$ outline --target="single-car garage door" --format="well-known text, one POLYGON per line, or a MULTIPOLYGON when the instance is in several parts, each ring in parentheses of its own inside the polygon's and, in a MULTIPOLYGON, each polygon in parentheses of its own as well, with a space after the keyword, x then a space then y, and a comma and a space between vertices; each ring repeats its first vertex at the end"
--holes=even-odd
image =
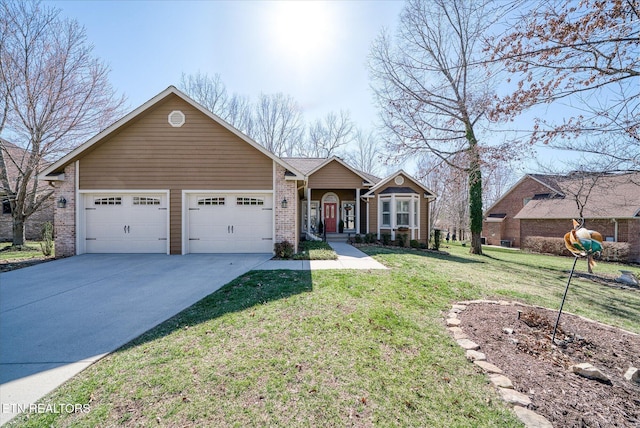
POLYGON ((168 215, 166 194, 145 193, 141 194, 123 194, 112 193, 108 194, 84 194, 85 236, 86 243, 85 248, 86 253, 167 253, 167 219, 168 215))
POLYGON ((271 194, 227 194, 201 193, 188 195, 188 252, 193 253, 269 253, 273 251, 273 198, 271 194))

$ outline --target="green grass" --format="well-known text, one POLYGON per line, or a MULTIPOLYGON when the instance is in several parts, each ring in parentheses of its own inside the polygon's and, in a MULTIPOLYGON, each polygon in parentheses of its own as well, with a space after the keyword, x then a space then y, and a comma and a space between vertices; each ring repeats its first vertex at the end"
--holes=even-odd
POLYGON ((6 242, 0 243, 0 261, 24 260, 28 259, 44 257, 40 247, 40 242, 36 241, 28 241, 24 247, 20 250, 11 249, 12 243, 10 242, 6 242))
MULTIPOLYGON (((384 271, 249 272, 81 373, 46 398, 42 402, 90 404, 90 413, 22 416, 8 426, 264 426, 354 426, 503 427, 521 426, 507 406, 501 402, 481 371, 468 362, 445 328, 442 317, 453 301, 482 298, 507 298, 557 308, 573 260, 488 249, 485 256, 470 256, 466 247, 450 246, 450 256, 408 250, 368 247, 363 249, 392 269, 384 271)), ((576 278, 568 297, 567 310, 640 333, 640 293, 607 287, 576 278)), ((599 263, 595 272, 615 273, 621 266, 599 263)))
POLYGON ((294 256, 294 259, 301 260, 337 260, 337 255, 335 251, 334 251, 328 243, 321 241, 303 241, 301 244, 300 252, 294 256))

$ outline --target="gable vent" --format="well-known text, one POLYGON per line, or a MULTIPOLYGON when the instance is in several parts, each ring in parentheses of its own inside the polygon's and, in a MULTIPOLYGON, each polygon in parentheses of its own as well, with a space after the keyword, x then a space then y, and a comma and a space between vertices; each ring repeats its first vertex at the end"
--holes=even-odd
POLYGON ((180 127, 184 125, 185 121, 185 116, 183 112, 176 110, 177 111, 172 111, 168 116, 168 120, 169 124, 173 127, 180 127))

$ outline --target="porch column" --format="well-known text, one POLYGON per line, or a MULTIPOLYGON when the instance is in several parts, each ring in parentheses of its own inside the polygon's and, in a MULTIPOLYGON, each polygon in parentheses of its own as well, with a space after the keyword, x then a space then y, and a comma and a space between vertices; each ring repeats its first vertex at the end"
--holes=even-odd
POLYGON ((307 220, 307 233, 311 234, 311 188, 307 188, 307 208, 306 212, 307 220))
POLYGON ((356 219, 356 234, 360 234, 360 188, 357 188, 356 191, 355 215, 356 219))
POLYGON ((396 211, 396 207, 395 194, 391 194, 390 207, 390 212, 391 220, 390 218, 391 236, 391 240, 395 240, 396 238, 395 234, 396 234, 395 230, 397 227, 396 211))
POLYGON ((415 207, 413 195, 410 200, 409 209, 409 214, 410 220, 409 218, 410 232, 410 239, 415 239, 414 236, 415 229, 416 225, 414 223, 415 216, 414 215, 414 207, 415 207))

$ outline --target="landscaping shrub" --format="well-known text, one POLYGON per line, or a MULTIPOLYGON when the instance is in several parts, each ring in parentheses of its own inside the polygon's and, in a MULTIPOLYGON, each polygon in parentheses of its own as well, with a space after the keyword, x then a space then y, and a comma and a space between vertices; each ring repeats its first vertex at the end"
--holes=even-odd
MULTIPOLYGON (((563 238, 533 236, 525 238, 522 243, 522 249, 536 253, 549 254, 565 256, 571 256, 571 253, 566 249, 563 238)), ((603 249, 600 259, 605 261, 627 263, 629 260, 630 244, 622 242, 604 242, 603 249)))
POLYGON ((294 251, 294 245, 287 241, 282 241, 284 242, 276 243, 274 247, 275 251, 275 257, 283 259, 289 259, 293 257, 294 251))
POLYGON ((522 243, 522 249, 537 253, 569 256, 572 254, 566 249, 563 238, 532 236, 534 237, 526 237, 522 243))
POLYGON ((416 249, 420 248, 420 242, 418 240, 412 239, 414 240, 410 240, 410 247, 416 249))
POLYGON ((603 251, 601 256, 601 260, 613 262, 629 263, 630 248, 630 244, 625 242, 604 242, 603 247, 603 251))
POLYGON ((396 237, 397 237, 396 242, 397 240, 397 245, 400 247, 407 247, 408 235, 402 233, 398 233, 396 237))
POLYGON ((375 243, 377 239, 377 235, 374 233, 368 233, 365 235, 364 242, 370 244, 371 244, 375 243))
POLYGON ((442 238, 440 229, 434 229, 432 235, 433 244, 432 248, 437 251, 439 251, 442 238))
POLYGON ((382 233, 381 236, 383 245, 391 245, 391 235, 386 233, 382 233))
POLYGON ((321 235, 323 234, 324 229, 322 220, 320 220, 318 224, 318 234, 321 235))
POLYGON ((363 239, 361 235, 360 234, 356 234, 354 238, 354 243, 359 244, 363 243, 363 239))
POLYGON ((51 222, 47 221, 42 226, 42 241, 40 244, 41 250, 44 256, 48 257, 52 255, 53 251, 53 226, 51 222))

